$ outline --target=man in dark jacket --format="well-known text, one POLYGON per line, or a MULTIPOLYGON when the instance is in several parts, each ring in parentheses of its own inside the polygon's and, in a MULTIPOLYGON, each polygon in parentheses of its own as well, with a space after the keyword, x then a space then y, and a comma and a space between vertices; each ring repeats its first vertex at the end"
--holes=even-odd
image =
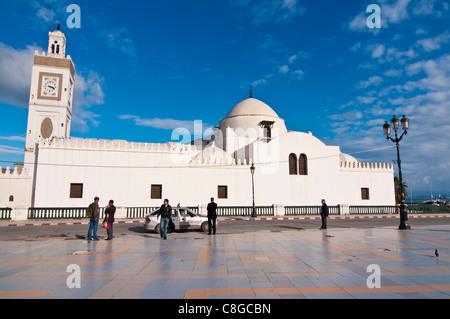
POLYGON ((320 229, 327 229, 327 217, 329 216, 329 212, 328 207, 326 203, 325 199, 322 199, 322 203, 321 212, 320 211, 322 221, 322 225, 320 229))
POLYGON ((167 239, 167 230, 169 222, 171 218, 172 213, 172 209, 170 205, 169 204, 169 200, 165 199, 163 204, 160 208, 158 214, 157 212, 157 217, 161 217, 160 228, 161 238, 167 239))
POLYGON ((95 196, 94 201, 94 202, 90 204, 87 210, 87 217, 90 218, 90 221, 88 233, 88 241, 91 241, 93 235, 94 242, 98 240, 97 236, 97 232, 99 217, 99 207, 98 202, 99 204, 99 198, 95 196))
POLYGON ((213 231, 213 234, 216 234, 216 223, 217 215, 216 208, 217 210, 217 205, 214 201, 214 198, 211 198, 211 202, 208 204, 207 209, 208 221, 209 231, 209 235, 211 235, 211 231, 213 231))
POLYGON ((107 230, 107 239, 105 240, 112 240, 113 238, 113 224, 115 221, 115 220, 114 216, 116 211, 116 207, 114 205, 114 201, 112 200, 110 200, 108 205, 105 210, 105 218, 107 221, 109 226, 107 230))

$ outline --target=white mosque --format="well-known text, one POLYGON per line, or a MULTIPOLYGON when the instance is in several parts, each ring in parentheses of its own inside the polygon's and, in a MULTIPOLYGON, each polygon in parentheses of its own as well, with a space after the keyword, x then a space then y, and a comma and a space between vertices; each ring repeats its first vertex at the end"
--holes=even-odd
POLYGON ((209 197, 214 197, 220 206, 251 206, 254 199, 257 206, 319 206, 323 197, 329 205, 395 206, 394 183, 394 173, 392 164, 380 163, 361 163, 351 156, 341 153, 339 146, 328 146, 309 133, 288 131, 284 122, 270 106, 252 96, 234 106, 210 136, 204 139, 185 144, 170 142, 162 144, 126 142, 128 141, 71 138, 70 133, 75 69, 71 57, 65 55, 66 38, 59 29, 49 33, 48 53, 35 53, 32 73, 24 165, 0 170, 0 207, 87 207, 96 195, 105 202, 112 198, 120 207, 152 207, 161 205, 164 197, 186 206, 197 206, 209 202, 209 197), (254 176, 250 173, 253 164, 254 176))

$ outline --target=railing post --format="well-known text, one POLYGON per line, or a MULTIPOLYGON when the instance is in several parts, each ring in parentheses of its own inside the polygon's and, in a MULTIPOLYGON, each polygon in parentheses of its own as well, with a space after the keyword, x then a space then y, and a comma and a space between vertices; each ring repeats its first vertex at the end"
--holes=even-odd
POLYGON ((338 205, 339 211, 339 215, 349 215, 350 213, 350 205, 346 204, 340 204, 338 205))

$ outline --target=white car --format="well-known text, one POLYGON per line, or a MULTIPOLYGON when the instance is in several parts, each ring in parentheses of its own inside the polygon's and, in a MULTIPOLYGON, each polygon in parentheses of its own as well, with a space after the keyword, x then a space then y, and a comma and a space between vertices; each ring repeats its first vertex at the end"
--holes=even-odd
MULTIPOLYGON (((172 219, 173 223, 169 223, 168 232, 184 230, 198 229, 204 232, 209 232, 208 217, 197 214, 185 207, 172 207, 172 219)), ((160 232, 160 222, 161 218, 157 216, 159 209, 158 209, 145 217, 144 227, 149 230, 154 231, 159 234, 160 232)))

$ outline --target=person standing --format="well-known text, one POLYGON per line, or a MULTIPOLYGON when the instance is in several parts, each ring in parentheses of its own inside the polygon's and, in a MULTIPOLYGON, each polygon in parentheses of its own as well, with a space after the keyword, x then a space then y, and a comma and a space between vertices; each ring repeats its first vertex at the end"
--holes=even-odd
POLYGON ((99 207, 98 202, 99 204, 99 198, 95 196, 94 201, 94 202, 90 204, 87 210, 87 217, 90 218, 90 221, 88 233, 88 242, 90 242, 93 236, 94 241, 98 241, 97 235, 97 231, 99 219, 99 207))
POLYGON ((320 212, 321 217, 322 221, 322 225, 320 229, 327 229, 327 219, 329 215, 329 212, 328 207, 326 203, 325 199, 322 199, 322 206, 320 212))
POLYGON ((214 198, 210 198, 211 202, 208 204, 207 209, 208 221, 209 231, 209 235, 211 235, 211 231, 213 231, 213 234, 216 234, 216 227, 217 211, 216 213, 217 207, 217 203, 214 202, 214 198))
POLYGON ((161 238, 167 239, 167 232, 169 221, 171 218, 172 212, 172 208, 169 204, 169 200, 165 198, 163 205, 162 204, 157 215, 158 219, 161 215, 160 228, 161 238))
POLYGON ((105 240, 112 240, 113 238, 113 224, 115 221, 115 220, 114 216, 116 211, 116 207, 114 205, 114 201, 112 200, 110 200, 108 205, 105 210, 105 218, 107 221, 109 228, 108 226, 107 233, 107 239, 105 240))

